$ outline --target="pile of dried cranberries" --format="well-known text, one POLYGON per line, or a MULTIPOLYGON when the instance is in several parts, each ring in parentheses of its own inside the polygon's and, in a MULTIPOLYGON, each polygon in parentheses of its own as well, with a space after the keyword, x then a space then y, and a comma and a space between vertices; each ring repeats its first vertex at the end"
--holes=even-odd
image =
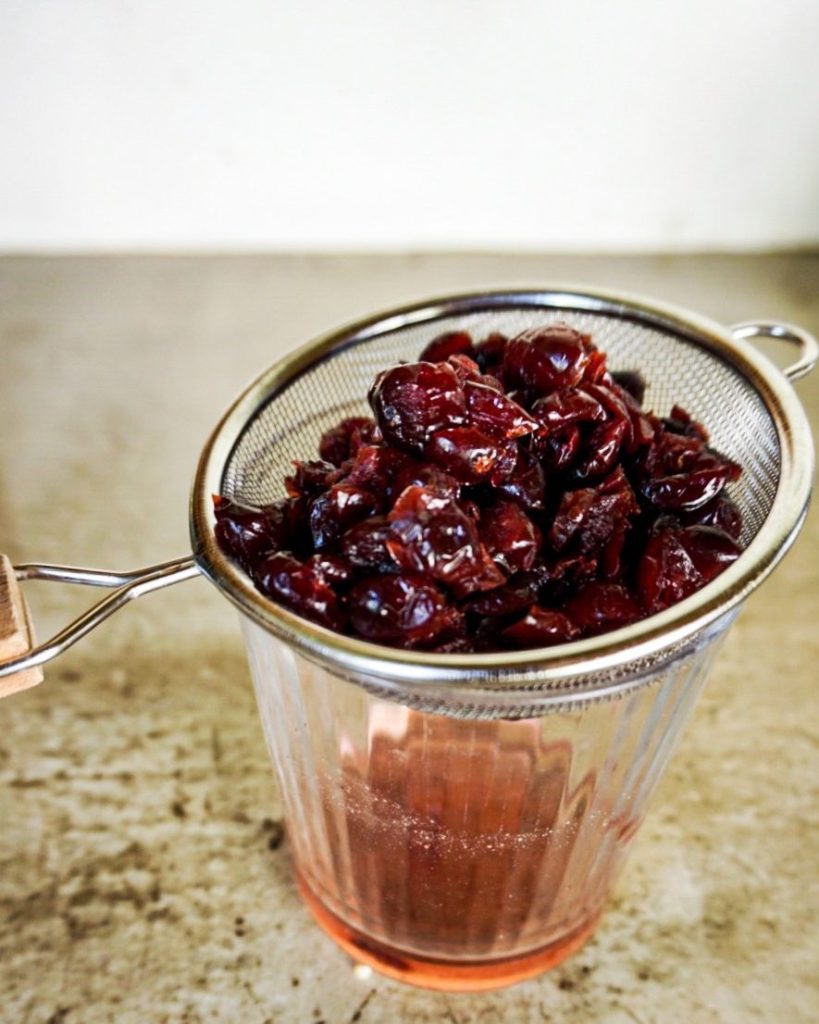
POLYGON ((215 497, 216 535, 221 548, 248 572, 259 591, 318 624, 381 644, 443 652, 474 652, 553 645, 618 628, 670 606, 712 580, 740 555, 741 515, 722 489, 741 474, 740 467, 708 446, 706 430, 678 406, 664 419, 642 409, 644 384, 638 372, 608 372, 604 355, 587 336, 564 324, 530 329, 511 339, 496 333, 477 344, 466 332, 445 333, 428 344, 419 361, 380 372, 368 396, 375 418, 347 418, 321 437, 318 461, 297 462, 285 483, 289 496, 262 508, 245 508, 223 497, 215 497))

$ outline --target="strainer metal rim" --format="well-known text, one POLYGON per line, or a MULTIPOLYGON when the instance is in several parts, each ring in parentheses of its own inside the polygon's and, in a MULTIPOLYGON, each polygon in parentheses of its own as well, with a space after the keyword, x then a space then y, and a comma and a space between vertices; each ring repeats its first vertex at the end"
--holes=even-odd
POLYGON ((629 685, 628 665, 636 667, 679 649, 743 600, 764 580, 794 541, 807 511, 813 476, 813 442, 805 412, 785 376, 757 350, 734 339, 721 324, 684 309, 629 294, 574 285, 557 286, 473 292, 418 302, 368 316, 317 337, 288 354, 262 373, 240 394, 215 426, 201 453, 191 494, 190 527, 194 557, 201 571, 243 613, 309 658, 348 678, 363 677, 414 688, 435 685, 508 691, 516 688, 550 690, 554 697, 578 698, 589 675, 627 673, 608 686, 629 685), (259 594, 247 576, 222 553, 215 541, 212 495, 221 491, 226 466, 248 423, 283 387, 311 365, 345 347, 388 332, 454 315, 499 308, 564 310, 610 316, 646 325, 708 348, 730 363, 755 388, 774 424, 780 449, 780 474, 776 494, 768 516, 741 557, 713 582, 669 609, 623 629, 557 647, 485 654, 458 655, 399 650, 342 635, 314 624, 259 594))

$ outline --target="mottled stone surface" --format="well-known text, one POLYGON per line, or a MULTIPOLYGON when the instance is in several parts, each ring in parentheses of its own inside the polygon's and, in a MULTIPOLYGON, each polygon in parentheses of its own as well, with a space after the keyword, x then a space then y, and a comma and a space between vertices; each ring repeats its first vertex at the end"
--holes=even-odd
MULTIPOLYGON (((311 922, 290 879, 288 848, 233 612, 205 581, 190 582, 129 608, 48 669, 44 685, 0 703, 0 1020, 5 1024, 200 1022, 368 1024, 401 1021, 646 1024, 777 1021, 800 1024, 819 1020, 819 632, 819 512, 816 507, 796 548, 740 616, 663 784, 599 933, 572 961, 537 980, 489 995, 444 997, 357 973, 311 922)), ((13 557, 127 568, 185 552, 187 493, 199 448, 215 418, 243 383, 281 353, 327 327, 388 304, 483 285, 585 281, 657 296, 728 322, 774 315, 819 331, 819 259, 815 256, 630 258, 477 256, 0 259, 0 409, 0 547, 13 557)), ((41 635, 82 605, 87 594, 33 583, 27 587, 41 635)), ((819 418, 818 375, 798 386, 815 424, 819 418)))

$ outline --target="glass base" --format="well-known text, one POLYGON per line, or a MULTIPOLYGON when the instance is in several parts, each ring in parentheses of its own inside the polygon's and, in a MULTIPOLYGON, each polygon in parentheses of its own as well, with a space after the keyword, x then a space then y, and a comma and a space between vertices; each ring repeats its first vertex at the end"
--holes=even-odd
POLYGON ((522 956, 490 960, 453 960, 420 957, 381 943, 348 925, 334 914, 319 900, 297 872, 296 878, 301 896, 322 930, 353 959, 370 967, 382 974, 408 984, 428 989, 452 992, 476 992, 505 987, 534 977, 558 965, 578 950, 593 933, 599 920, 599 913, 559 941, 522 956))

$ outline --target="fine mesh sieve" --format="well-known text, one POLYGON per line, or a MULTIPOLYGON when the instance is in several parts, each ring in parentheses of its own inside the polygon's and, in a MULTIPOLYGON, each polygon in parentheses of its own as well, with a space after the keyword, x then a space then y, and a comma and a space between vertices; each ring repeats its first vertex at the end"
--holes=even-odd
POLYGON ((786 377, 794 379, 809 371, 817 357, 816 341, 798 328, 772 323, 743 324, 729 330, 688 312, 619 294, 564 287, 546 290, 491 292, 445 298, 378 314, 319 338, 280 361, 250 385, 223 417, 203 449, 193 487, 190 522, 194 555, 127 573, 30 563, 12 568, 0 561, 0 696, 39 681, 37 670, 134 597, 204 572, 245 615, 307 657, 337 674, 410 703, 435 704, 438 687, 446 685, 446 701, 468 711, 492 692, 502 696, 505 706, 523 706, 537 694, 538 705, 603 698, 643 684, 683 651, 702 645, 731 618, 749 592, 769 573, 796 535, 807 510, 813 470, 813 445, 806 417, 786 377), (262 505, 282 495, 294 459, 314 459, 321 434, 345 416, 370 413, 365 396, 376 373, 401 360, 415 360, 428 341, 444 331, 464 329, 479 339, 496 330, 508 335, 560 319, 593 336, 612 369, 638 369, 648 382, 644 405, 662 416, 678 403, 709 428, 713 445, 744 467, 743 477, 729 489, 743 514, 745 552, 720 577, 681 603, 624 629, 558 647, 477 655, 443 655, 389 648, 330 632, 259 595, 247 576, 220 551, 213 537, 212 493, 220 493, 245 504, 262 505), (16 582, 31 578, 113 587, 115 592, 47 642, 36 648, 16 582), (747 343, 756 335, 774 336, 801 346, 801 359, 783 373, 747 343))
POLYGON ((535 690, 555 701, 600 698, 646 682, 661 665, 707 640, 774 565, 796 534, 807 507, 812 470, 812 442, 803 411, 782 373, 749 346, 717 325, 686 313, 620 295, 562 289, 487 293, 450 298, 388 312, 322 337, 283 361, 254 383, 222 420, 203 455, 193 494, 192 527, 196 556, 202 568, 247 615, 310 657, 342 675, 410 703, 426 702, 427 689, 446 683, 448 703, 457 685, 463 707, 489 690, 527 701, 535 690), (554 648, 475 655, 442 655, 394 650, 336 634, 303 620, 259 595, 242 572, 224 557, 213 542, 209 494, 214 490, 245 504, 264 504, 280 497, 293 460, 315 458, 320 434, 346 416, 370 414, 366 394, 375 375, 387 366, 416 359, 427 342, 444 331, 467 330, 478 340, 496 330, 507 335, 560 320, 592 335, 613 369, 640 369, 648 384, 644 405, 662 416, 678 403, 709 427, 712 444, 744 467, 744 474, 729 492, 743 513, 745 551, 733 566, 703 590, 665 612, 616 632, 554 648))

